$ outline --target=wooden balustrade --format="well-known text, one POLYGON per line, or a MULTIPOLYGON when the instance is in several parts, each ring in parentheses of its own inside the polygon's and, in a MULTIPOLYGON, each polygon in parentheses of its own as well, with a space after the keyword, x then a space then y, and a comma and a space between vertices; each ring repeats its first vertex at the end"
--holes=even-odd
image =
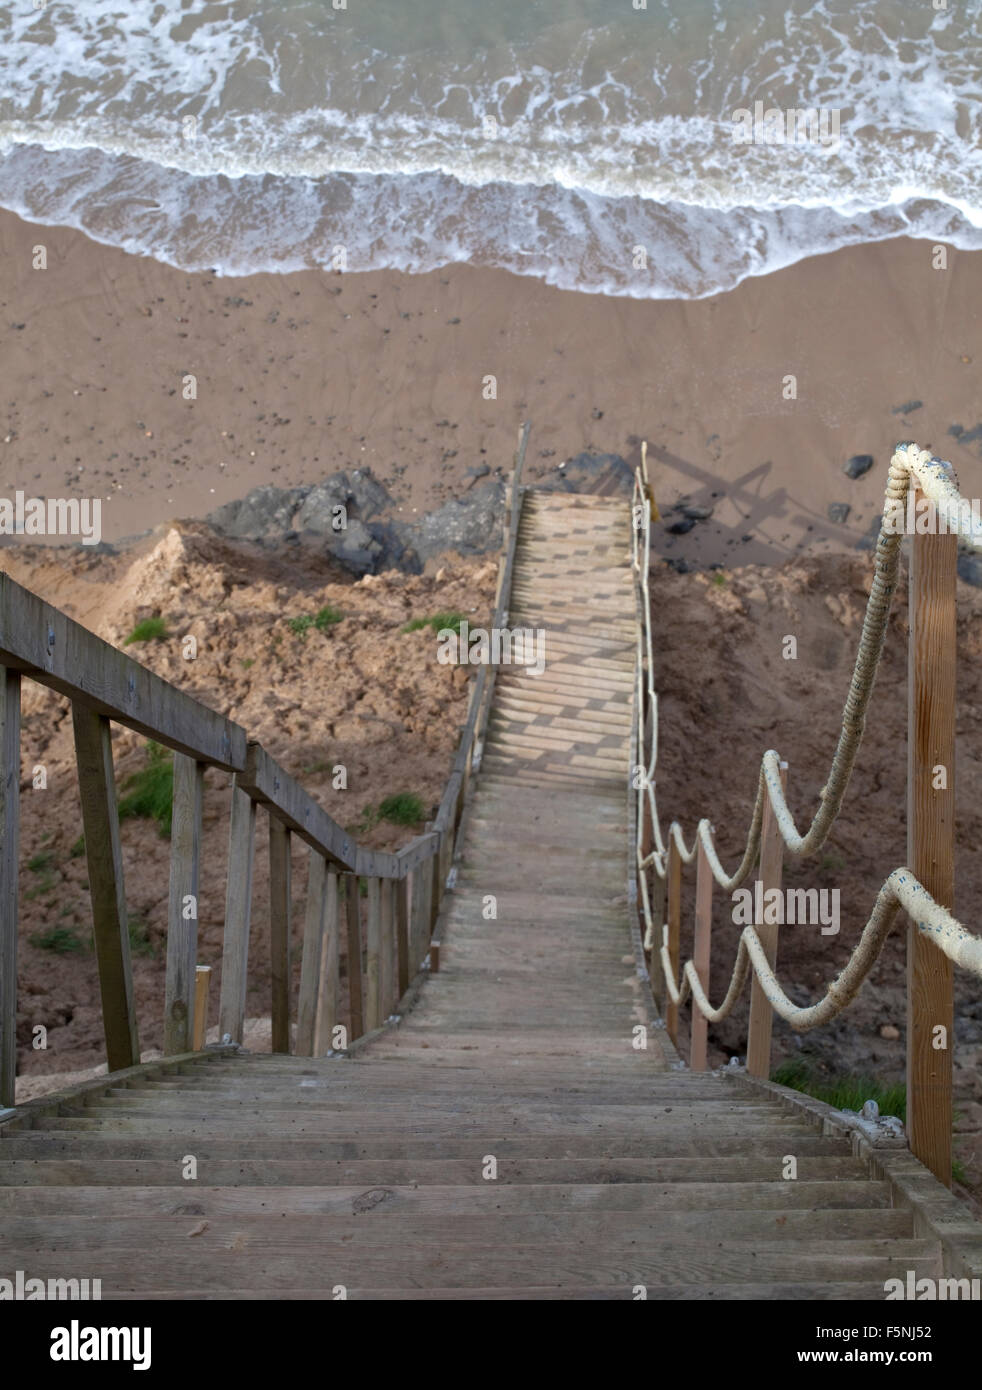
MULTIPOLYGON (((294 836, 308 846, 309 863, 294 1044, 298 1055, 320 1055, 344 1035, 344 1047, 389 1018, 425 963, 441 908, 473 771, 479 762, 495 669, 480 667, 443 798, 431 827, 396 854, 362 848, 246 731, 147 669, 0 573, 0 1106, 13 1105, 15 1093, 21 682, 23 675, 71 699, 95 944, 109 1069, 133 1066, 140 1058, 110 726, 115 722, 168 748, 174 755, 164 1023, 164 1054, 177 1055, 203 1043, 207 1021, 207 976, 198 965, 198 899, 205 771, 212 767, 232 775, 228 862, 218 1030, 220 1039, 242 1043, 246 1009, 257 809, 266 811, 269 851, 272 1051, 291 1051, 291 855, 294 836), (342 933, 347 964, 348 1013, 340 1020, 342 933)), ((502 568, 493 624, 499 627, 507 608, 523 495, 519 482, 530 432, 527 424, 521 431, 507 503, 502 568)))
MULTIPOLYGON (((950 909, 953 899, 956 658, 957 654, 956 597, 957 536, 917 533, 910 539, 908 685, 907 865, 935 902, 950 909)), ((951 1185, 952 1129, 953 964, 930 936, 909 920, 907 935, 907 1134, 911 1150, 947 1187, 951 1185)), ((662 922, 674 981, 679 979, 682 857, 671 832, 664 872, 664 910, 654 915, 653 963, 662 946, 662 922)), ((696 902, 692 962, 708 995, 713 877, 701 839, 696 849, 696 902)), ((770 1075, 773 1007, 752 971, 747 1064, 748 1074, 766 1079, 770 1075)), ((781 888, 784 845, 768 790, 765 795, 757 876, 763 893, 781 888)), ((690 1066, 697 1071, 707 1067, 707 1019, 693 1003, 690 1024, 690 1066)), ((776 964, 779 926, 756 920, 755 928, 769 965, 776 964)), ((639 547, 638 583, 642 622, 650 624, 646 581, 647 547, 639 547)), ((669 1038, 677 1046, 679 1011, 664 984, 663 1013, 669 1038)), ((634 822, 631 843, 639 845, 641 863, 647 862, 653 840, 645 821, 634 822)), ((649 712, 643 704, 647 691, 646 662, 639 642, 639 681, 644 719, 637 722, 647 730, 649 712)), ((634 762, 644 758, 651 734, 642 740, 634 762)), ((781 786, 787 788, 787 763, 780 763, 781 786)))

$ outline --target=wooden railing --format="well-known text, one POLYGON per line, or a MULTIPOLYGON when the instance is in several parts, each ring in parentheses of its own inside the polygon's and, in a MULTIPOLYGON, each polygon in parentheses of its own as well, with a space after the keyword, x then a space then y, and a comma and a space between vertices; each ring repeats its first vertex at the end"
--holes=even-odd
POLYGON ((982 941, 952 916, 954 840, 956 584, 957 536, 982 549, 982 527, 958 491, 951 465, 906 442, 898 445, 891 462, 870 596, 833 762, 808 829, 799 834, 786 800, 788 766, 773 749, 764 753, 742 861, 731 874, 719 863, 711 821, 700 820, 690 847, 675 820, 663 836, 657 806, 658 712, 649 590, 650 536, 654 508, 644 445, 634 493, 634 556, 639 614, 636 703, 636 808, 632 821, 639 906, 651 959, 651 982, 673 1044, 678 1042, 679 1007, 692 997, 689 1066, 698 1071, 707 1067, 708 1024, 727 1017, 750 977, 747 1072, 765 1079, 770 1073, 772 1017, 775 1011, 799 1032, 827 1023, 852 1001, 873 967, 901 908, 907 917, 907 1132, 912 1152, 946 1185, 951 1185, 952 1132, 953 964, 982 979, 982 941), (779 985, 775 968, 780 928, 757 908, 752 926, 744 926, 726 995, 716 1008, 708 998, 714 887, 729 895, 744 882, 761 885, 760 896, 781 889, 784 852, 803 859, 821 850, 842 806, 868 714, 898 574, 902 533, 896 524, 926 503, 943 519, 933 530, 912 533, 909 593, 908 726, 895 732, 898 751, 907 743, 907 863, 885 878, 862 935, 823 997, 815 1005, 797 1006, 779 985), (696 873, 692 955, 680 975, 682 870, 694 862, 696 873))
MULTIPOLYGON (((494 679, 494 668, 480 667, 450 776, 436 818, 423 834, 394 854, 361 847, 244 729, 164 680, 4 575, 0 576, 0 1107, 15 1104, 21 681, 25 676, 70 699, 108 1065, 111 1072, 140 1062, 111 738, 114 721, 173 751, 173 797, 164 1016, 164 1053, 171 1057, 204 1045, 197 951, 197 905, 205 769, 211 767, 233 774, 219 1019, 221 1041, 243 1042, 258 806, 265 808, 269 839, 272 1050, 291 1051, 291 836, 309 846, 309 868, 296 1018, 295 1053, 308 1056, 344 1049, 362 1035, 382 1026, 421 969, 438 963, 438 943, 433 941, 471 775, 479 764, 494 679), (339 1021, 342 901, 350 1004, 346 1024, 339 1021)), ((522 495, 520 483, 530 426, 522 426, 509 492, 494 626, 501 626, 510 590, 522 495)))

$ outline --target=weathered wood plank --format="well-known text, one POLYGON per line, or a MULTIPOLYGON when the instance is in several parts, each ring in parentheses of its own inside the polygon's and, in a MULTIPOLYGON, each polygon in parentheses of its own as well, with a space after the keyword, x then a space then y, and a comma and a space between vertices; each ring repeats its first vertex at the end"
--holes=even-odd
POLYGON ((270 879, 271 1026, 271 1049, 277 1053, 290 1053, 291 993, 291 858, 290 829, 273 814, 268 816, 270 879))
POLYGON ((14 667, 89 708, 190 757, 233 771, 245 767, 246 731, 161 678, 30 592, 4 573, 0 575, 0 663, 14 667))
MULTIPOLYGON (((955 717, 957 630, 956 582, 957 536, 916 534, 911 543, 909 587, 907 864, 937 902, 951 909, 954 895, 955 717)), ((947 1188, 951 1185, 952 1141, 953 963, 914 922, 907 923, 907 1133, 912 1151, 947 1188)))
POLYGON ((382 1019, 381 982, 381 960, 383 949, 383 928, 381 890, 381 880, 371 877, 368 881, 366 921, 365 1015, 365 1027, 370 1031, 380 1026, 382 1019))
POLYGON ((400 880, 381 880, 381 948, 379 982, 381 1015, 383 1021, 389 1017, 395 1001, 394 993, 396 974, 394 959, 395 937, 395 904, 394 889, 398 887, 400 880))
POLYGON ((326 880, 325 935, 322 953, 322 966, 314 1043, 314 1055, 323 1056, 330 1050, 340 1050, 344 1047, 335 1031, 340 1026, 339 1007, 340 990, 339 985, 340 932, 338 873, 329 869, 326 880))
POLYGON ((314 1042, 326 917, 326 895, 327 863, 320 853, 310 850, 308 884, 302 956, 296 1046, 297 1056, 314 1056, 314 1042))
POLYGON ((398 998, 402 997, 408 988, 413 974, 411 963, 410 946, 410 911, 409 906, 410 884, 404 877, 393 885, 394 892, 398 998))
POLYGON ((14 1106, 17 1058, 17 974, 20 794, 21 757, 20 750, 20 672, 4 666, 0 671, 0 1108, 14 1106))
POLYGON ((108 1065, 110 1072, 134 1065, 141 1061, 134 1001, 127 910, 126 905, 109 719, 88 706, 72 703, 76 755, 93 921, 93 936, 98 967, 108 1065))
POLYGON ((238 782, 256 802, 275 808, 275 814, 285 825, 325 858, 343 868, 355 868, 357 847, 354 841, 257 742, 249 742, 245 769, 238 782))
MULTIPOLYGON (((773 1013, 770 1003, 754 973, 751 982, 751 992, 746 1063, 748 1074, 766 1079, 770 1077, 770 1065, 773 1013)), ((767 902, 766 895, 772 889, 781 890, 784 844, 769 795, 765 799, 762 826, 758 876, 762 884, 762 900, 767 902)), ((778 941, 778 925, 766 922, 755 922, 755 930, 771 966, 776 964, 778 941)), ((780 774, 782 789, 787 790, 787 762, 780 762, 780 774)))
POLYGON ((164 1054, 171 1055, 185 1053, 190 1049, 196 968, 199 883, 199 861, 202 826, 204 767, 201 762, 176 752, 173 761, 173 792, 164 1024, 164 1054))
POLYGON ((399 863, 400 876, 404 877, 411 871, 430 857, 435 851, 439 843, 439 836, 434 832, 428 832, 420 836, 416 837, 400 850, 395 856, 399 863))
POLYGON ((228 869, 219 1026, 220 1040, 228 1036, 233 1043, 242 1043, 243 1037, 247 983, 248 952, 250 929, 256 810, 256 803, 236 779, 233 783, 230 823, 228 869))
POLYGON ((348 874, 346 878, 347 971, 349 999, 349 1044, 365 1032, 363 996, 363 972, 361 929, 361 910, 359 880, 358 875, 348 874))
POLYGON ((208 965, 197 965, 195 969, 195 988, 193 1029, 191 1046, 196 1051, 204 1048, 206 1042, 209 994, 212 968, 208 965))

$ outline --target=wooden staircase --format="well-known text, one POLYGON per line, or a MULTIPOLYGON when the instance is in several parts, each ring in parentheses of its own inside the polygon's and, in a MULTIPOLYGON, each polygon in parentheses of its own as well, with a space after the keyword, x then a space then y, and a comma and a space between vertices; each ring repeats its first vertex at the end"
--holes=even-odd
POLYGON ((438 926, 440 961, 411 1012, 348 1059, 212 1054, 113 1082, 0 1127, 0 1242, 7 1268, 36 1276, 101 1278, 103 1298, 455 1298, 632 1299, 883 1298, 885 1278, 940 1273, 938 1242, 913 1238, 913 1218, 842 1142, 738 1077, 685 1072, 649 1012, 648 986, 638 974, 630 927, 626 774, 630 758, 636 634, 626 505, 606 498, 528 493, 522 512, 508 624, 546 630, 546 669, 539 677, 504 666, 498 673, 480 775, 465 811, 454 882, 438 926))

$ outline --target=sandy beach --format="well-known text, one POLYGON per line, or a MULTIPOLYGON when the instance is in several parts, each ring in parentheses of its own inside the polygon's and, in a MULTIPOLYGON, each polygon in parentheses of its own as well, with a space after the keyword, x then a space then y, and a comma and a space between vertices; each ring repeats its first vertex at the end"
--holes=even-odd
POLYGON ((197 517, 261 484, 312 484, 341 469, 369 466, 410 515, 461 494, 474 467, 509 470, 518 422, 533 420, 527 477, 535 481, 585 449, 635 458, 647 437, 662 511, 682 498, 714 507, 713 517, 683 536, 661 535, 663 553, 695 563, 775 563, 802 549, 825 553, 854 547, 879 511, 888 457, 898 439, 913 438, 952 459, 966 494, 978 492, 982 466, 980 441, 957 442, 952 425, 970 434, 982 415, 977 392, 982 345, 982 253, 948 251, 948 269, 933 269, 931 243, 904 239, 838 250, 698 301, 629 300, 562 291, 503 271, 456 265, 429 274, 296 272, 234 278, 189 273, 94 242, 72 229, 33 226, 0 212, 6 350, 1 490, 103 498, 103 538, 114 541, 177 517, 197 517), (843 476, 843 463, 854 454, 872 454, 875 466, 857 481, 843 476), (845 524, 829 521, 829 503, 849 503, 845 524), (46 249, 47 269, 33 269, 38 245, 46 249))

